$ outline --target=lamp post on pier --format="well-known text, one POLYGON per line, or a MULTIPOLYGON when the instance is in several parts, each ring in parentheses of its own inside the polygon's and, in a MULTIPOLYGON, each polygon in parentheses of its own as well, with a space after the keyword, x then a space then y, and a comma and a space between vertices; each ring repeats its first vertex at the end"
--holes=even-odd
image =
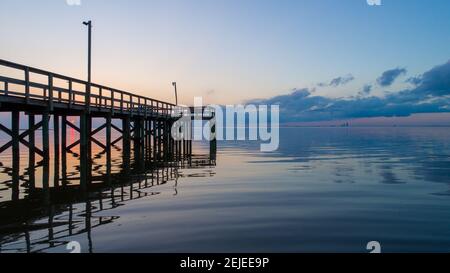
POLYGON ((90 115, 91 107, 90 109, 91 99, 91 86, 92 80, 91 69, 92 61, 91 63, 92 55, 91 53, 92 49, 92 21, 84 21, 83 24, 88 27, 88 76, 86 87, 85 98, 86 107, 84 112, 80 116, 80 184, 83 189, 86 189, 91 172, 91 165, 89 161, 91 157, 91 153, 90 136, 91 132, 92 122, 90 115))
POLYGON ((177 107, 178 105, 178 99, 177 88, 177 84, 178 83, 174 82, 171 84, 174 86, 175 94, 176 103, 175 103, 177 107))
POLYGON ((86 21, 82 23, 88 27, 88 83, 91 83, 92 78, 91 77, 91 69, 92 61, 91 63, 92 57, 91 53, 92 49, 92 21, 86 21))

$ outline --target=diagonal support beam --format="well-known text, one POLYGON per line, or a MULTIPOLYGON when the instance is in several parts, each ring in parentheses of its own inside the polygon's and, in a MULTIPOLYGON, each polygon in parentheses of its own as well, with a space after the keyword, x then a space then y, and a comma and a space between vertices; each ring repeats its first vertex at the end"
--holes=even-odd
POLYGON ((105 128, 106 128, 106 124, 103 125, 99 127, 93 131, 91 132, 90 136, 94 136, 95 135, 105 128))
POLYGON ((66 151, 72 151, 70 150, 80 144, 80 141, 79 140, 75 142, 68 146, 67 145, 66 151))
POLYGON ((6 150, 12 146, 12 141, 9 142, 1 147, 0 148, 0 153, 2 153, 6 150))
POLYGON ((32 150, 36 153, 42 157, 44 157, 44 154, 42 150, 41 150, 36 147, 32 146, 28 141, 21 139, 20 142, 27 147, 32 150))
MULTIPOLYGON (((90 136, 90 140, 99 146, 103 149, 106 149, 106 146, 102 143, 93 137, 93 136, 97 134, 101 131, 106 128, 107 124, 106 123, 104 124, 93 131, 89 134, 90 136)), ((82 142, 79 140, 75 142, 68 146, 66 150, 69 151, 73 148, 80 144, 82 142)), ((69 121, 67 121, 67 125, 75 130, 79 133, 81 132, 79 128, 69 121)), ((122 132, 122 130, 116 126, 112 125, 112 127, 120 132, 122 132)), ((119 139, 116 143, 119 141, 120 141, 119 139)))
MULTIPOLYGON (((28 136, 32 132, 37 130, 41 127, 42 127, 43 122, 41 121, 35 125, 30 129, 27 130, 20 135, 19 136, 19 141, 24 145, 35 152, 36 153, 41 156, 43 156, 43 151, 33 146, 27 141, 23 139, 28 136)), ((4 145, 0 148, 0 153, 4 152, 6 150, 13 145, 13 141, 10 141, 4 145)), ((12 131, 7 128, 1 124, 0 125, 0 129, 5 132, 11 136, 12 136, 12 131)))
POLYGON ((104 149, 106 149, 106 146, 94 138, 92 137, 90 138, 92 142, 93 142, 99 146, 104 149))
POLYGON ((123 133, 123 130, 116 126, 117 125, 111 124, 112 129, 113 128, 120 133, 123 133))
MULTIPOLYGON (((106 149, 106 146, 99 141, 94 138, 95 137, 90 137, 90 140, 99 146, 104 149, 106 149)), ((66 150, 69 151, 73 148, 80 144, 81 143, 79 139, 78 141, 76 141, 67 147, 66 150)))
POLYGON ((123 139, 123 136, 120 136, 120 137, 112 142, 111 143, 112 147, 113 146, 123 139))
POLYGON ((68 120, 66 121, 68 126, 75 130, 79 133, 81 132, 79 128, 75 125, 69 121, 68 120))
MULTIPOLYGON (((68 126, 76 131, 81 134, 81 130, 74 124, 68 120, 66 122, 67 126, 68 126)), ((77 141, 66 147, 66 151, 72 151, 70 150, 80 144, 80 140, 77 141)))
POLYGON ((27 130, 19 136, 22 139, 26 137, 31 134, 32 131, 35 131, 42 127, 43 123, 42 121, 36 124, 30 129, 27 130))
POLYGON ((0 123, 0 130, 4 131, 6 133, 11 136, 13 135, 12 131, 0 123))

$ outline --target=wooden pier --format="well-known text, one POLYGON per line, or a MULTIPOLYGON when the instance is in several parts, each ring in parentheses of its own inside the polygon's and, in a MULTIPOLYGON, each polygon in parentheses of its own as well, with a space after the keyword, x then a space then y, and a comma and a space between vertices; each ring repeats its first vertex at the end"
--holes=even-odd
MULTIPOLYGON (((66 180, 64 171, 59 170, 67 166, 67 154, 77 147, 79 148, 80 171, 80 184, 82 188, 88 188, 92 180, 92 145, 96 145, 103 149, 107 159, 107 173, 111 173, 111 147, 121 142, 124 165, 129 165, 132 161, 141 168, 145 168, 149 165, 161 165, 171 162, 180 162, 192 157, 192 140, 175 140, 171 134, 172 125, 184 115, 176 115, 176 105, 97 84, 26 66, 0 59, 0 112, 11 112, 10 128, 0 122, 0 130, 12 137, 9 142, 0 147, 0 154, 12 147, 12 168, 13 200, 19 199, 19 169, 21 160, 20 145, 28 147, 29 157, 28 180, 30 188, 34 188, 37 157, 43 158, 43 174, 42 183, 44 188, 49 186, 48 172, 51 157, 54 163, 55 183, 66 180), (67 138, 68 127, 79 133, 79 139, 69 145, 67 138), (21 113, 25 113, 28 120, 25 131, 21 131, 21 113), (36 135, 39 131, 42 135, 42 149, 36 146, 36 135), (105 129, 107 141, 99 141, 96 135, 105 129), (94 129, 93 118, 103 120, 103 124, 94 129), (116 139, 112 139, 114 129, 120 136, 116 139), (49 146, 52 137, 54 147, 49 146), (69 120, 78 119, 78 124, 69 120), (52 127, 53 136, 49 135, 52 127)), ((216 140, 211 140, 210 158, 215 160, 216 140)), ((205 108, 201 110, 203 120, 214 119, 214 114, 206 114, 205 108)), ((188 115, 192 115, 194 108, 188 108, 188 115)))

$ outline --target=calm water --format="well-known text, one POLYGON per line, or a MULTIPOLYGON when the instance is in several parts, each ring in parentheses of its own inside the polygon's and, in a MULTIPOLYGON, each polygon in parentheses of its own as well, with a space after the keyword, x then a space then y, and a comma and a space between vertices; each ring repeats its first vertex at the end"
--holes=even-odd
MULTIPOLYGON (((42 251, 47 252, 66 252, 66 242, 79 241, 84 252, 365 252, 368 241, 380 241, 385 252, 450 252, 450 128, 286 128, 281 130, 281 145, 278 152, 261 154, 256 143, 219 143, 217 166, 209 166, 201 161, 198 165, 149 171, 146 176, 136 175, 121 179, 120 186, 102 189, 83 198, 62 189, 56 191, 54 200, 47 204, 30 200, 25 185, 20 186, 20 201, 11 202, 10 163, 8 153, 0 156, 0 235, 1 251, 6 252, 42 251)), ((104 172, 104 158, 98 155, 94 169, 97 174, 104 172)), ((114 170, 120 169, 119 146, 114 157, 114 170)), ((208 147, 198 144, 196 150, 200 155, 208 147)), ((73 177, 77 174, 75 166, 67 170, 73 177)), ((76 166, 76 156, 68 160, 76 166)), ((25 169, 27 160, 25 151, 23 163, 25 169)))

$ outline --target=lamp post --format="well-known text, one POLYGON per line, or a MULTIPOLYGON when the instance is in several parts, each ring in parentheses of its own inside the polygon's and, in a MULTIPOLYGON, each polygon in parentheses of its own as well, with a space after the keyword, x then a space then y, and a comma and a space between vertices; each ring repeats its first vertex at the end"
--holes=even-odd
POLYGON ((178 83, 174 82, 172 84, 174 87, 175 92, 176 106, 178 106, 178 99, 177 88, 177 84, 178 83))
POLYGON ((80 117, 80 178, 81 176, 80 183, 83 189, 86 187, 90 172, 91 167, 89 161, 91 153, 90 139, 91 125, 90 110, 91 80, 91 54, 92 32, 92 21, 83 22, 83 24, 88 27, 88 81, 86 85, 85 102, 85 111, 80 117))
POLYGON ((92 21, 86 21, 88 22, 83 22, 84 25, 88 27, 88 83, 91 83, 92 78, 91 77, 91 62, 92 54, 91 56, 92 46, 92 21))

